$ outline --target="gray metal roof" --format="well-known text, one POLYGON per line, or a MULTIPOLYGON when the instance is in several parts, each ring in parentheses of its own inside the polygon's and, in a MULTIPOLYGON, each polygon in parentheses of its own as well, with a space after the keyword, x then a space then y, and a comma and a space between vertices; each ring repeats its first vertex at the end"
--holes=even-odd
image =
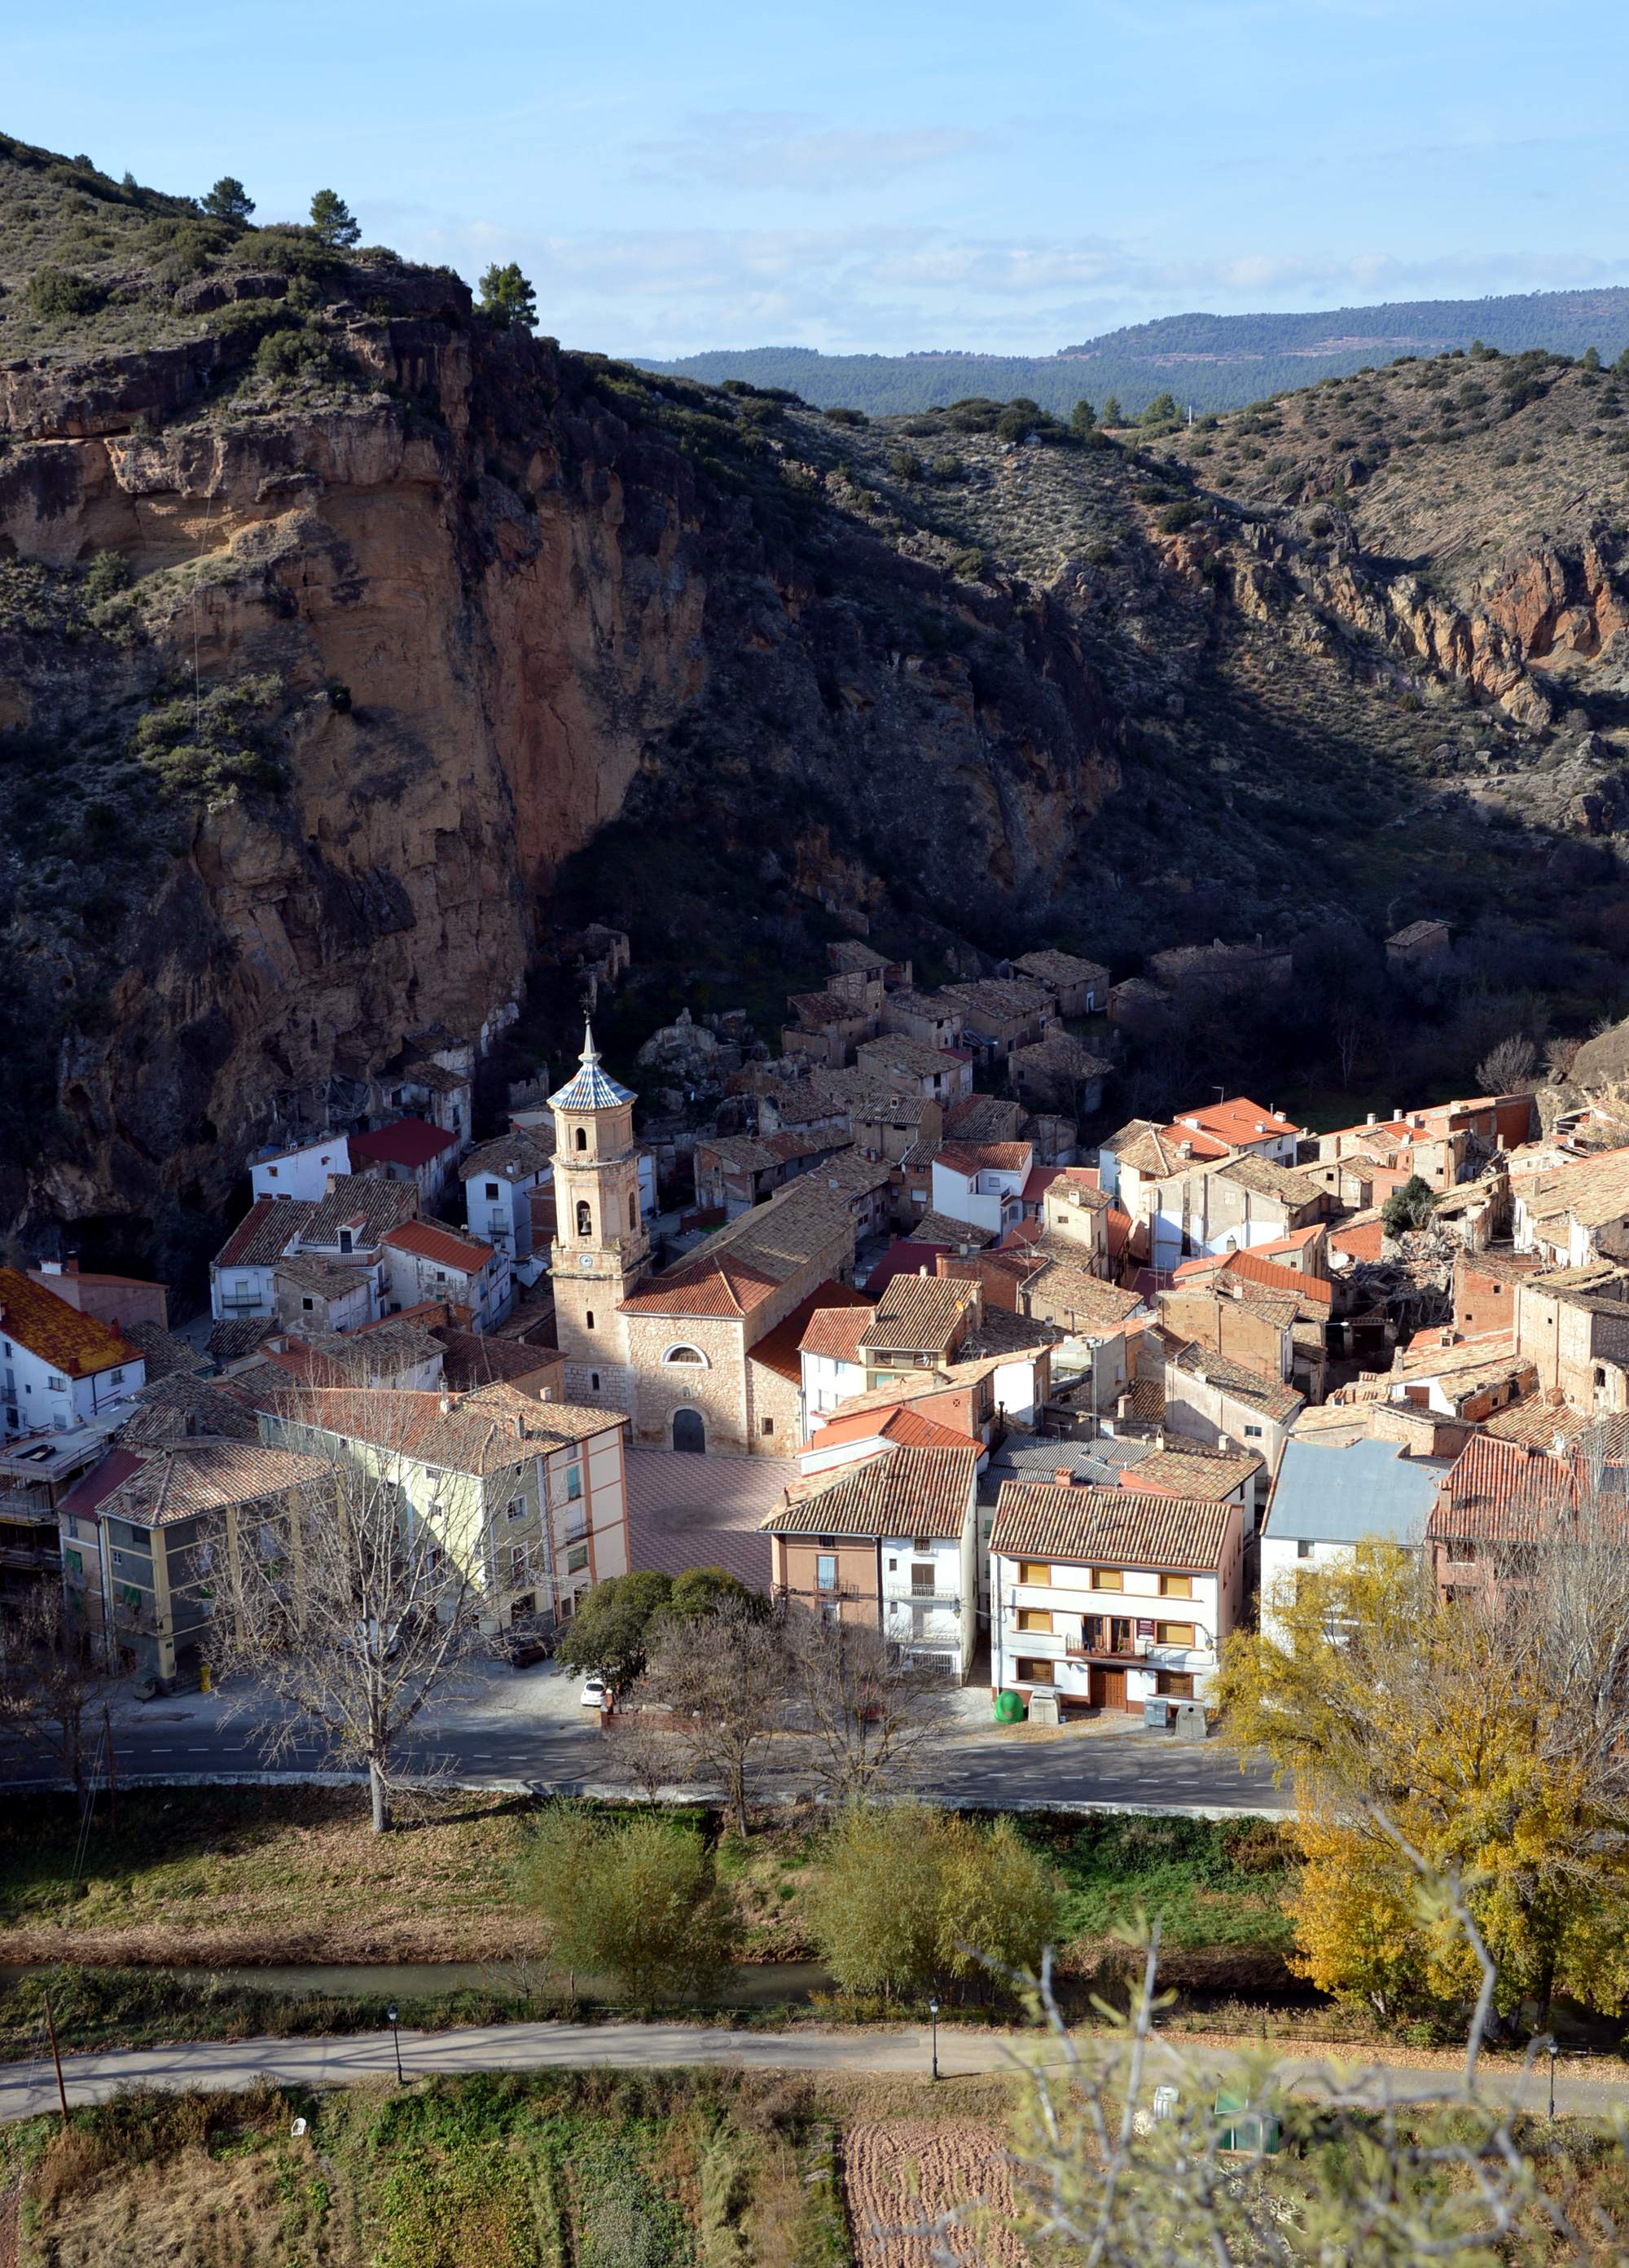
POLYGON ((1037 1440, 1011 1434, 991 1456, 978 1484, 981 1501, 994 1502, 1002 1482, 1051 1482, 1059 1470, 1069 1470, 1077 1485, 1117 1486, 1121 1470, 1149 1455, 1155 1444, 1141 1439, 1110 1437, 1090 1440, 1037 1440))
POLYGON ((1405 1458, 1401 1443, 1364 1438, 1343 1447, 1296 1441, 1292 1436, 1283 1452, 1263 1532, 1277 1539, 1348 1543, 1371 1537, 1403 1543, 1420 1541, 1435 1498, 1437 1483, 1450 1460, 1405 1458))

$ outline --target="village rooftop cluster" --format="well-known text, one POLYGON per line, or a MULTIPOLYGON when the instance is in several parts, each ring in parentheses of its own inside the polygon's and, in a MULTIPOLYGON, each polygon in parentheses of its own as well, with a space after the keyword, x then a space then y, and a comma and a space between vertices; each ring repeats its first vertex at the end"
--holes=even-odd
MULTIPOLYGON (((1057 950, 923 991, 910 968, 852 937, 831 945, 825 989, 793 998, 777 1054, 752 1042, 739 1018, 666 1027, 642 1050, 661 1107, 635 1124, 636 1094, 605 1068, 590 1028, 569 1078, 512 1088, 497 1131, 475 1141, 475 1047, 434 1032, 322 1126, 289 1129, 248 1161, 251 1200, 212 1260, 209 1330, 172 1331, 165 1286, 58 1262, 0 1271, 0 1575, 9 1597, 60 1582, 74 1626, 134 1675, 184 1683, 203 1675, 233 1553, 342 1462, 391 1476, 407 1521, 467 1572, 495 1647, 569 1622, 594 1583, 631 1569, 723 1566, 760 1591, 880 1631, 908 1658, 1011 1696, 1037 1719, 1102 1709, 1200 1729, 1223 1642, 1283 1572, 1382 1536, 1423 1552, 1449 1591, 1499 1583, 1577 1495, 1580 1436, 1629 1408, 1629 1129, 1604 1104, 1569 1113, 1547 1135, 1526 1092, 1392 1109, 1314 1134, 1270 1101, 1226 1094, 1082 1141, 1112 1074, 1111 1027, 1139 1011, 1105 968, 1057 950), (1420 1226, 1387 1231, 1387 1200, 1425 1185, 1420 1226)), ((583 976, 587 1005, 627 970, 627 939, 603 931, 583 976)), ((1419 924, 1391 942, 1402 954, 1438 949, 1435 924, 1419 924)))

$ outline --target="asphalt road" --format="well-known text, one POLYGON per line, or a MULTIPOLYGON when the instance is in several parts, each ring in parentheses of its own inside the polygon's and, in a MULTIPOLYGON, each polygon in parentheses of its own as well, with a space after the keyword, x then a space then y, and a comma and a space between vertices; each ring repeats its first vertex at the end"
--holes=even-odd
MULTIPOLYGON (((1038 1740, 978 1733, 949 1734, 921 1790, 932 1800, 968 1808, 1019 1808, 1072 1803, 1160 1811, 1256 1813, 1288 1809, 1291 1799, 1261 1766, 1240 1772, 1236 1757, 1216 1743, 1188 1746, 1128 1725, 1038 1740)), ((590 1713, 561 1709, 562 1682, 555 1679, 549 1712, 527 1710, 519 1693, 451 1705, 400 1754, 405 1772, 444 1772, 464 1786, 529 1786, 546 1791, 585 1792, 604 1789, 612 1775, 615 1735, 602 1734, 590 1713)), ((195 1697, 125 1706, 114 1720, 114 1763, 121 1780, 216 1778, 271 1771, 297 1777, 324 1772, 330 1764, 319 1741, 301 1742, 269 1761, 247 1721, 224 1712, 219 1702, 195 1697)), ((812 1783, 795 1768, 767 1774, 765 1793, 787 1792, 812 1783)), ((26 1763, 11 1786, 48 1785, 48 1778, 26 1763)))
MULTIPOLYGON (((927 2029, 736 2032, 698 2025, 532 2023, 400 2035, 402 2066, 407 2079, 431 2073, 561 2067, 636 2068, 723 2064, 759 2070, 856 2071, 927 2077, 931 2050, 927 2029)), ((122 2084, 169 2088, 243 2089, 261 2076, 292 2084, 332 2087, 395 2073, 392 2036, 386 2031, 340 2038, 205 2043, 63 2057, 62 2068, 70 2106, 107 2100, 122 2084)), ((1010 2070, 1016 2051, 1046 2064, 1061 2063, 1064 2051, 1041 2032, 994 2034, 945 2026, 938 2033, 939 2069, 946 2079, 1010 2070)), ((0 2066, 0 2122, 49 2111, 58 2105, 52 2065, 47 2060, 0 2066)), ((1615 2080, 1592 2075, 1574 2063, 1563 2066, 1556 2089, 1558 2110, 1573 2115, 1603 2116, 1629 2101, 1629 2073, 1615 2080)), ((1362 2076, 1369 2088, 1394 2102, 1444 2096, 1455 2089, 1455 2073, 1403 2066, 1369 2066, 1362 2076)), ((1185 2084, 1213 2084, 1236 2059, 1226 2051, 1181 2051, 1179 2070, 1163 2063, 1156 2049, 1146 2080, 1149 2093, 1162 2077, 1186 2075, 1185 2084)), ((1517 2095, 1530 2110, 1543 2112, 1548 2073, 1505 2071, 1484 2073, 1481 2094, 1499 2102, 1517 2095)), ((1330 2066, 1312 2058, 1285 2058, 1280 2069, 1299 2085, 1316 2088, 1330 2066)), ((1345 2066, 1341 2079, 1349 2090, 1357 2075, 1345 2066)))

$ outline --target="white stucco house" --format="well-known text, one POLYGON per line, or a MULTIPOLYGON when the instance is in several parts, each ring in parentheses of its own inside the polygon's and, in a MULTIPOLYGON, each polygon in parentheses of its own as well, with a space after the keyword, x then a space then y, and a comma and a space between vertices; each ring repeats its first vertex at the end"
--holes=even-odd
POLYGON ((330 1132, 303 1140, 289 1147, 265 1147, 250 1162, 252 1193, 253 1199, 283 1197, 316 1203, 325 1196, 330 1174, 348 1174, 353 1170, 348 1135, 330 1132))
POLYGON ((1240 1616, 1243 1594, 1244 1515, 1237 1500, 1201 1501, 1124 1488, 1009 1481, 1001 1487, 989 1539, 993 1692, 1011 1688, 1029 1701, 1037 1692, 1055 1695, 1060 1712, 1094 1708, 1137 1714, 1149 1699, 1205 1698, 1219 1664, 1221 1646, 1240 1616))
POLYGON ((0 1267, 0 1426, 11 1436, 41 1432, 65 1432, 134 1395, 146 1381, 145 1358, 114 1327, 82 1312, 20 1270, 0 1267))
POLYGON ((931 1162, 931 1211, 949 1219, 968 1224, 997 1239, 1023 1218, 1023 1189, 1035 1163, 1033 1145, 1028 1142, 975 1143, 944 1143, 931 1162))

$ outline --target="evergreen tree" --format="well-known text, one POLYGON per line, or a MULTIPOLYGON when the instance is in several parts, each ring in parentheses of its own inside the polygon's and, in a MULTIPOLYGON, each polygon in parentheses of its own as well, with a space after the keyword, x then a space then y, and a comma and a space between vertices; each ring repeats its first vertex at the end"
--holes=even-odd
POLYGON ((360 228, 344 201, 333 189, 324 188, 316 193, 312 201, 310 225, 321 243, 331 248, 342 249, 352 247, 360 240, 360 228))
POLYGON ((246 224, 255 209, 254 202, 249 197, 241 181, 234 176, 222 176, 202 201, 202 210, 210 217, 221 220, 246 224))
POLYGON ((1097 416, 1094 408, 1089 400, 1082 399, 1076 401, 1071 412, 1069 424, 1071 432, 1078 436, 1089 434, 1097 428, 1097 416))
POLYGON ((1102 413, 1102 423, 1104 428, 1119 427, 1126 422, 1122 409, 1116 395, 1112 394, 1105 400, 1102 413))
POLYGON ((479 310, 502 327, 515 325, 529 329, 535 323, 537 313, 534 290, 517 264, 511 261, 504 265, 491 265, 481 278, 479 310))

